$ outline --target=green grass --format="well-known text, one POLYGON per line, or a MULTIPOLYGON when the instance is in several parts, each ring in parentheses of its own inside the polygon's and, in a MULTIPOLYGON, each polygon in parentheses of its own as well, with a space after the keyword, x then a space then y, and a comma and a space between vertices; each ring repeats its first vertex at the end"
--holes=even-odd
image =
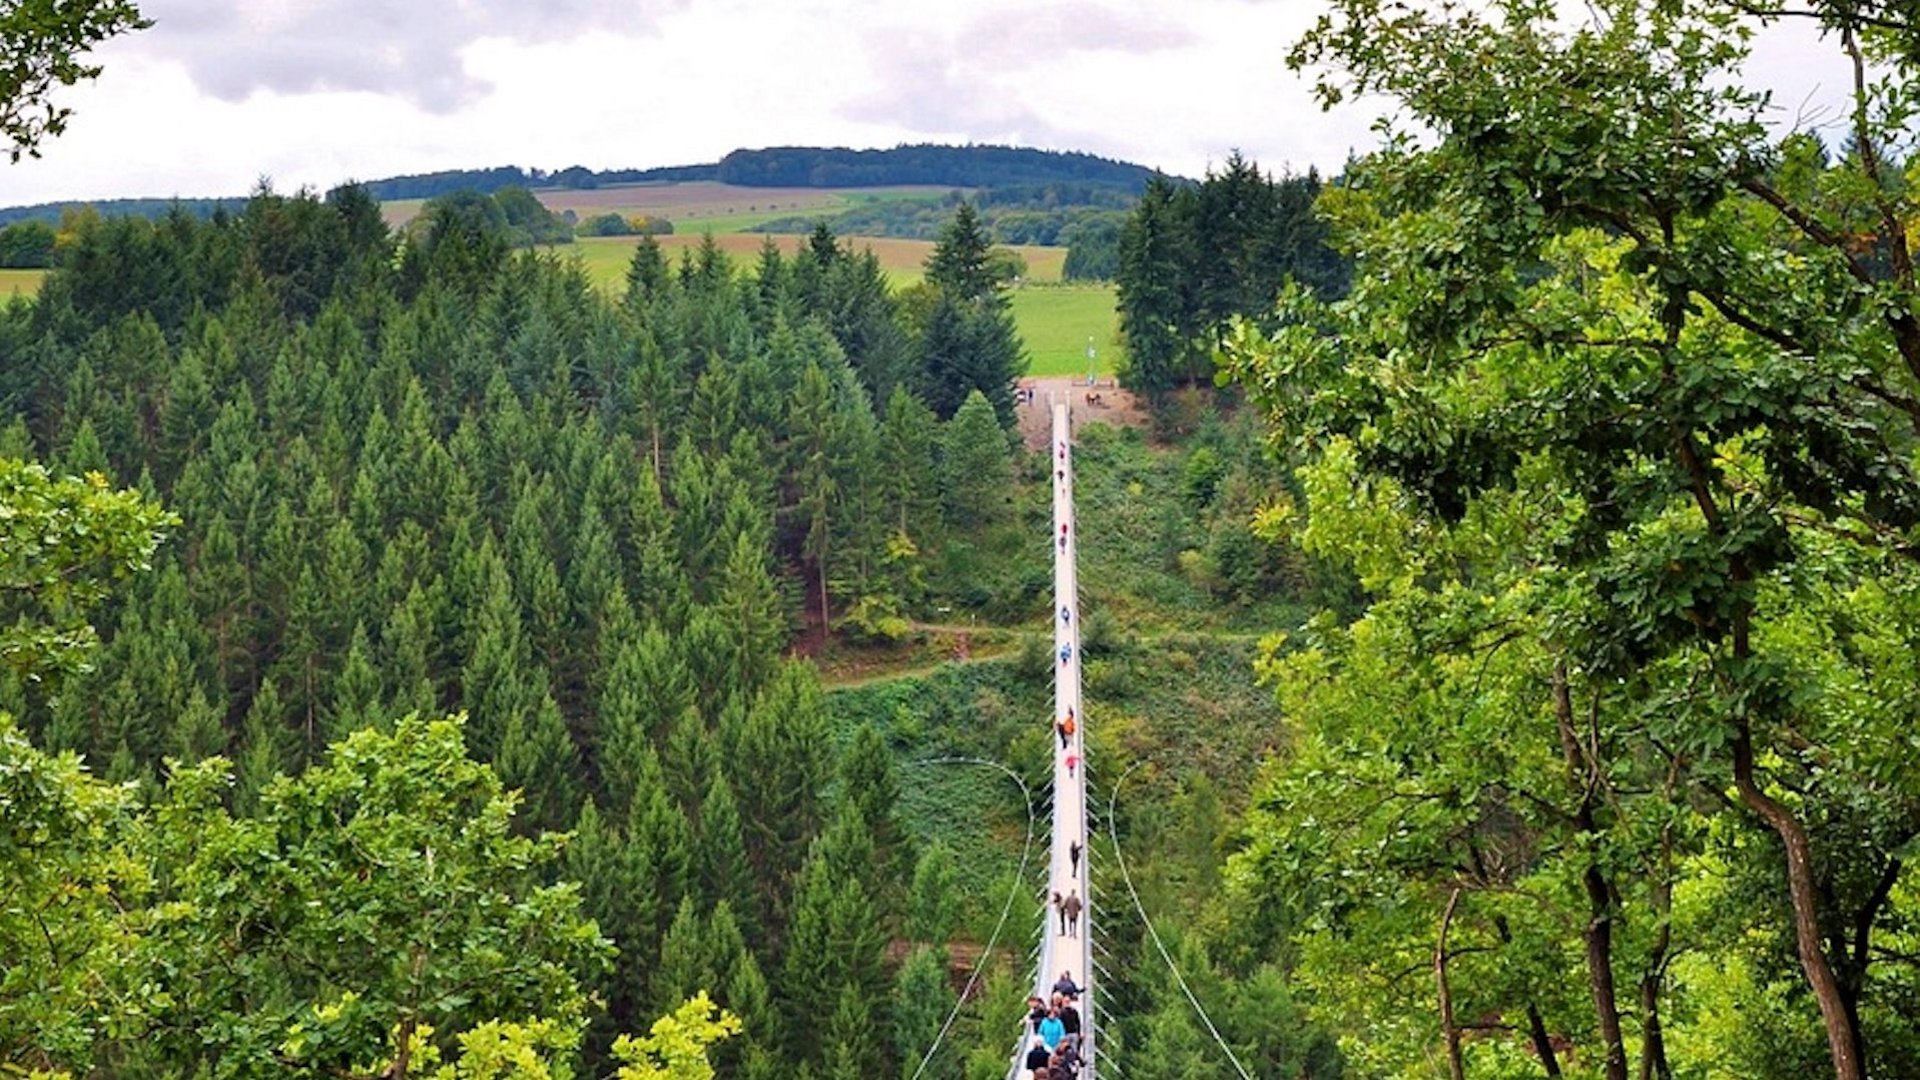
POLYGON ((1097 373, 1105 377, 1113 374, 1118 326, 1114 288, 1107 284, 1029 286, 1012 292, 1011 310, 1030 357, 1030 377, 1085 375, 1088 367, 1086 349, 1090 338, 1096 349, 1097 373))
POLYGON ((36 296, 47 271, 42 269, 0 269, 0 300, 16 296, 36 296))

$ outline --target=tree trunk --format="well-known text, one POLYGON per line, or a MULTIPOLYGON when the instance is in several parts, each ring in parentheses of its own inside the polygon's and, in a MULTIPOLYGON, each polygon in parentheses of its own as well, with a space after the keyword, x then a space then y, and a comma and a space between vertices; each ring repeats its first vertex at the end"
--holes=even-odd
POLYGON ((1530 1002, 1526 1009, 1531 1040, 1540 1059, 1546 1076, 1551 1078, 1563 1076, 1552 1047, 1550 1035, 1545 1026, 1544 1019, 1536 1005, 1530 1002))
MULTIPOLYGON (((1743 715, 1736 718, 1732 750, 1734 783, 1742 802, 1776 833, 1783 847, 1799 960, 1820 1010, 1829 1044, 1836 1080, 1865 1080, 1860 1036, 1822 946, 1818 894, 1812 865, 1811 844, 1803 825, 1788 810, 1762 790, 1756 780, 1751 720, 1743 715)), ((1734 622, 1734 658, 1737 663, 1750 658, 1750 612, 1737 612, 1734 622)))
POLYGON ((1660 864, 1655 870, 1651 888, 1653 908, 1658 925, 1655 941, 1640 981, 1639 994, 1642 1013, 1642 1049, 1639 1074, 1640 1080, 1671 1080, 1672 1072, 1666 1056, 1660 1009, 1665 964, 1671 944, 1670 916, 1672 896, 1671 872, 1672 830, 1670 825, 1662 830, 1660 864))
MULTIPOLYGON (((1583 933, 1590 986, 1604 1050, 1604 1064, 1607 1080, 1628 1080, 1628 1070, 1611 961, 1614 908, 1610 887, 1596 860, 1590 857, 1581 877, 1589 902, 1589 920, 1583 933)), ((1576 828, 1587 837, 1599 833, 1593 811, 1595 801, 1594 774, 1598 764, 1586 760, 1575 732, 1569 683, 1564 661, 1557 661, 1553 673, 1554 709, 1570 784, 1579 796, 1574 816, 1576 828)))
POLYGON ((1447 936, 1462 890, 1460 886, 1454 886, 1441 920, 1433 961, 1438 990, 1442 1027, 1447 1049, 1451 1080, 1465 1080, 1460 1031, 1455 1022, 1451 992, 1446 968, 1447 960, 1447 936))
MULTIPOLYGON (((1535 1003, 1529 1001, 1526 1006, 1529 1037, 1547 1078, 1561 1077, 1562 1073, 1543 1017, 1535 1003)), ((1503 914, 1494 917, 1494 924, 1497 935, 1503 944, 1511 944, 1512 938, 1509 923, 1503 914)), ((1479 855, 1475 851, 1476 870, 1480 869, 1479 855)))

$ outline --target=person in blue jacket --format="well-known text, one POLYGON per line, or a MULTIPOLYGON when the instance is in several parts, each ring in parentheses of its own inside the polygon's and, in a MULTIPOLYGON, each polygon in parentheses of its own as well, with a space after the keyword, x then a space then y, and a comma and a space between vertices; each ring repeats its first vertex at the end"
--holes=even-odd
POLYGON ((1047 1018, 1041 1022, 1039 1029, 1039 1035, 1042 1041, 1049 1051, 1056 1047, 1065 1036, 1064 1024, 1059 1017, 1058 1010, 1050 1010, 1047 1018))

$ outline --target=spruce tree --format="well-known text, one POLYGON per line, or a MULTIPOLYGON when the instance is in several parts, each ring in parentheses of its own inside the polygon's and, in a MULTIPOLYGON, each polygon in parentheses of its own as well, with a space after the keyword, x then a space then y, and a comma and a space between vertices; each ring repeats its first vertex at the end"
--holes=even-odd
POLYGON ((840 800, 851 807, 874 851, 865 873, 867 886, 884 924, 892 925, 905 891, 899 863, 904 854, 905 838, 898 814, 901 791, 893 753, 876 727, 866 723, 855 730, 853 738, 839 758, 840 800))
POLYGON ((521 792, 521 808, 515 819, 516 825, 530 832, 567 830, 581 801, 579 756, 551 694, 543 694, 536 709, 510 716, 495 765, 504 784, 521 792))
POLYGON ((742 835, 740 813, 730 785, 723 772, 715 771, 700 805, 696 847, 696 862, 699 892, 709 907, 726 904, 734 908, 736 925, 754 949, 765 949, 766 939, 760 918, 761 900, 742 835))
POLYGON ((803 556, 814 565, 814 577, 823 631, 831 627, 828 565, 838 488, 834 467, 835 444, 839 441, 830 383, 818 364, 809 364, 803 371, 789 408, 788 422, 791 433, 789 473, 794 477, 798 500, 795 511, 804 529, 803 556))
POLYGON ((670 1012, 677 1004, 701 990, 712 990, 716 979, 706 940, 707 928, 693 896, 689 894, 680 900, 676 913, 661 943, 659 960, 652 971, 648 1011, 658 1014, 670 1012))
POLYGON ((905 933, 909 940, 944 948, 951 940, 958 918, 959 902, 953 853, 943 844, 935 839, 924 846, 914 867, 907 903, 905 933))
POLYGON ((963 200, 956 209, 953 217, 938 235, 934 249, 926 261, 924 271, 926 281, 960 303, 977 304, 996 300, 998 287, 990 264, 991 240, 973 205, 963 200))
POLYGON ((736 715, 736 727, 728 736, 727 772, 740 807, 747 853, 767 894, 764 926, 783 926, 786 899, 821 822, 823 792, 830 775, 824 702, 810 668, 787 663, 750 709, 736 715))
POLYGON ((975 390, 943 430, 941 467, 942 489, 949 525, 958 530, 972 533, 1005 520, 1010 512, 1013 481, 1010 443, 985 397, 975 390))
POLYGON ((1179 210, 1173 187, 1158 177, 1151 181, 1122 232, 1116 288, 1121 330, 1126 344, 1120 379, 1127 387, 1156 401, 1173 388, 1190 328, 1184 293, 1189 269, 1191 236, 1179 210))
POLYGON ((944 1047, 931 1058, 927 1057, 938 1041, 954 995, 946 967, 944 945, 937 948, 923 945, 910 952, 896 976, 891 1002, 890 1037, 902 1080, 909 1080, 924 1073, 920 1065, 925 1062, 924 1075, 949 1075, 958 1067, 951 1050, 944 1047))

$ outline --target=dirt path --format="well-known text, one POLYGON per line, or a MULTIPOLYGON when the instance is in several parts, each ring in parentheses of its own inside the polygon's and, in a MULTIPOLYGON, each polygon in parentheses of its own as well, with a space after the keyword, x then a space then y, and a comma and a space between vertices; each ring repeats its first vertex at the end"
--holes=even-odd
POLYGON ((1031 404, 1023 393, 1016 397, 1016 415, 1025 444, 1032 450, 1044 449, 1050 437, 1051 423, 1050 401, 1065 400, 1072 409, 1074 423, 1103 422, 1144 428, 1148 426, 1147 416, 1130 392, 1120 388, 1111 377, 1103 377, 1095 387, 1088 387, 1084 379, 1066 377, 1025 378, 1017 385, 1033 390, 1031 404))

